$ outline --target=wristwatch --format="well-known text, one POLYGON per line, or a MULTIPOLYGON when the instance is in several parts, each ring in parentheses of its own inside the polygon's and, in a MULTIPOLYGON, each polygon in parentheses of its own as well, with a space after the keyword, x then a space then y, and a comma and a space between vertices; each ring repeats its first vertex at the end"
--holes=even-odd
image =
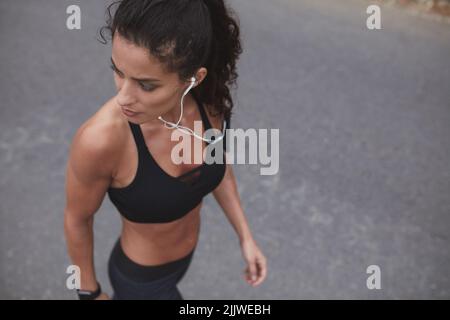
POLYGON ((93 291, 85 290, 78 289, 76 290, 79 298, 79 300, 93 300, 97 298, 102 292, 102 290, 100 285, 97 281, 97 286, 98 286, 97 290, 93 291))

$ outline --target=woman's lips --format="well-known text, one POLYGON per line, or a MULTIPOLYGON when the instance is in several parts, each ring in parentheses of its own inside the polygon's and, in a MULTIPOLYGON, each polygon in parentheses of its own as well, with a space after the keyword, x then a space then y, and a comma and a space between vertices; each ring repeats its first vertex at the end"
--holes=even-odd
POLYGON ((129 117, 133 117, 139 114, 140 114, 140 112, 136 112, 128 110, 129 109, 122 108, 122 112, 127 116, 129 117))

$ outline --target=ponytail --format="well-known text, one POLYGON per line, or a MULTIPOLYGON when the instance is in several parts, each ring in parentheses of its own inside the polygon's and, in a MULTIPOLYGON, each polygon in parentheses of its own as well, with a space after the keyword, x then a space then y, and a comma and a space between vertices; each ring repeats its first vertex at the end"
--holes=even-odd
POLYGON ((208 59, 206 63, 208 74, 202 84, 194 89, 198 91, 198 95, 203 102, 214 107, 213 114, 219 114, 223 115, 228 119, 232 115, 233 101, 230 92, 230 86, 235 86, 238 75, 236 68, 236 63, 242 51, 240 36, 240 30, 237 19, 232 17, 233 11, 226 7, 223 0, 202 0, 208 9, 213 31, 212 40, 208 59))

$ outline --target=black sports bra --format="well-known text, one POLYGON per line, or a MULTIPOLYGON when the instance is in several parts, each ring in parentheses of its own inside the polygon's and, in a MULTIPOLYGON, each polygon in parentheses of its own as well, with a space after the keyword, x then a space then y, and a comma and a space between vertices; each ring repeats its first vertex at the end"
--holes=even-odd
MULTIPOLYGON (((155 161, 146 145, 140 125, 128 122, 138 149, 138 167, 134 180, 127 186, 118 188, 110 186, 107 191, 109 198, 121 215, 132 222, 143 223, 162 223, 169 222, 179 219, 188 213, 202 201, 203 197, 214 190, 224 177, 226 167, 225 162, 225 151, 223 163, 202 164, 178 177, 174 177, 165 172, 155 161)), ((205 130, 212 128, 203 106, 194 94, 193 95, 199 109, 205 130)), ((225 128, 229 127, 229 119, 227 119, 225 128)), ((224 138, 223 145, 225 150, 226 142, 224 138)))

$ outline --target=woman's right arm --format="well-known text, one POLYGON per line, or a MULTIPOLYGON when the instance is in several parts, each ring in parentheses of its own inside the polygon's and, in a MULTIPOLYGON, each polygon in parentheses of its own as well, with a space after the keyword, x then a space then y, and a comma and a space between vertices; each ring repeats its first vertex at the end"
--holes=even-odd
POLYGON ((79 266, 80 270, 80 284, 82 290, 97 290, 97 281, 94 268, 93 250, 94 246, 93 227, 94 215, 100 207, 111 181, 113 170, 113 153, 109 135, 105 134, 99 126, 82 127, 75 134, 72 143, 66 168, 66 204, 64 214, 64 228, 67 248, 72 264, 79 266))

